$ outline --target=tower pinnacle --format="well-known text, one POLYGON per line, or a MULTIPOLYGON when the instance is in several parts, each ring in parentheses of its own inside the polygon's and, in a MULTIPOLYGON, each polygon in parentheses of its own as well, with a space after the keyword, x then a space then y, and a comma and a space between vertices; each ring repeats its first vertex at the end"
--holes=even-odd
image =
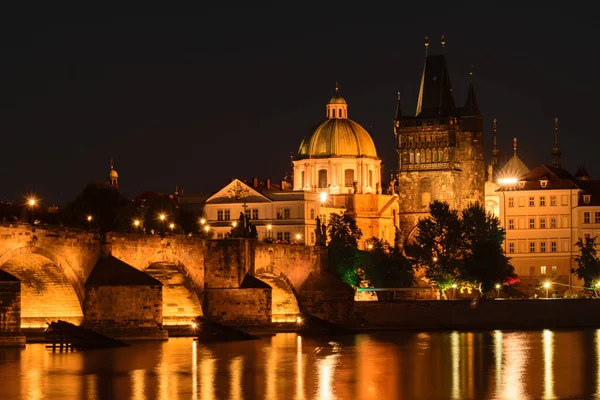
POLYGON ((427 58, 428 54, 429 40, 428 36, 425 36, 424 42, 425 50, 425 55, 427 58))
POLYGON ((442 34, 441 37, 441 43, 442 51, 446 50, 445 49, 446 40, 445 38, 445 34, 442 34))
POLYGON ((499 162, 500 151, 498 147, 497 146, 497 120, 495 117, 493 120, 493 139, 492 160, 492 165, 496 166, 499 162))
POLYGON ((399 90, 397 93, 397 106, 396 115, 396 119, 398 119, 402 116, 401 105, 401 94, 399 90))
POLYGON ((513 140, 513 146, 514 154, 516 157, 517 153, 517 137, 514 137, 513 140))

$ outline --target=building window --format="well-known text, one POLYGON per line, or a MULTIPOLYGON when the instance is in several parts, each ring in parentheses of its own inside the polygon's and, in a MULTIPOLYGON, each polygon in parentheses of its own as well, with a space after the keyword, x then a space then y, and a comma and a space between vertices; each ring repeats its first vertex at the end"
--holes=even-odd
POLYGON ((217 233, 217 239, 223 239, 224 235, 223 237, 223 233, 217 233))
POLYGON ((301 180, 300 184, 301 183, 300 187, 303 188, 306 186, 305 183, 305 171, 301 171, 301 180))
POLYGON ((546 275, 546 266, 542 266, 541 265, 540 270, 541 275, 546 275))
POLYGON ((550 218, 550 228, 554 228, 558 227, 556 225, 556 218, 550 218))
POLYGON ((252 219, 254 220, 258 220, 259 218, 259 216, 258 209, 252 209, 252 219))
POLYGON ((529 242, 529 251, 530 253, 534 253, 535 251, 535 242, 529 242))
POLYGON ((545 229, 546 227, 546 219, 545 217, 541 217, 540 220, 540 227, 541 229, 545 229))
POLYGON ((327 186, 328 181, 326 180, 328 179, 327 175, 327 171, 326 169, 322 169, 318 171, 318 180, 319 188, 326 188, 327 186))
POLYGON ((595 214, 594 223, 600 223, 600 212, 596 211, 595 214))
POLYGON ((556 206, 556 196, 550 196, 550 206, 556 206))
POLYGON ((557 252, 557 243, 556 241, 552 241, 551 244, 551 252, 557 252))
POLYGON ((514 218, 513 220, 512 218, 508 220, 508 229, 515 229, 514 221, 515 223, 514 218))
POLYGON ((584 219, 583 223, 585 224, 589 224, 590 222, 591 217, 590 216, 590 212, 584 212, 584 219))
POLYGON ((556 275, 557 273, 557 267, 558 266, 555 265, 551 266, 551 271, 552 275, 556 275))
POLYGON ((545 206, 546 204, 546 200, 545 196, 540 196, 540 198, 539 202, 540 206, 545 206))
POLYGON ((283 232, 283 240, 288 243, 290 242, 290 232, 283 232))
POLYGON ((313 220, 315 219, 315 210, 316 209, 312 208, 310 210, 310 219, 313 220))
POLYGON ((314 232, 310 232, 310 243, 308 244, 314 244, 315 242, 315 232, 313 231, 314 232))
POLYGON ((530 198, 529 196, 529 206, 535 206, 535 198, 531 196, 530 198))
POLYGON ((547 242, 544 241, 540 242, 540 251, 541 253, 545 253, 546 251, 546 243, 547 242))
POLYGON ((535 218, 530 218, 529 221, 529 229, 535 229, 535 218))
POLYGON ((515 244, 516 243, 513 242, 509 243, 509 253, 515 253, 515 244))
POLYGON ((529 273, 531 276, 535 275, 535 268, 536 267, 532 266, 531 265, 529 273))
POLYGON ((277 232, 276 235, 277 241, 280 241, 280 243, 283 239, 283 232, 277 232))
POLYGON ((344 186, 347 187, 352 187, 354 182, 354 169, 345 169, 344 172, 344 186))
POLYGON ((225 209, 224 212, 224 219, 225 221, 229 221, 231 219, 230 216, 230 211, 229 209, 225 209))
POLYGON ((514 207, 514 199, 513 197, 509 197, 508 200, 508 207, 514 207))
POLYGON ((290 209, 288 208, 279 208, 277 211, 277 219, 280 220, 286 219, 290 219, 290 209))
POLYGON ((217 210, 217 221, 229 221, 229 210, 217 210))
POLYGON ((414 152, 411 151, 409 154, 409 162, 410 164, 414 164, 414 152))

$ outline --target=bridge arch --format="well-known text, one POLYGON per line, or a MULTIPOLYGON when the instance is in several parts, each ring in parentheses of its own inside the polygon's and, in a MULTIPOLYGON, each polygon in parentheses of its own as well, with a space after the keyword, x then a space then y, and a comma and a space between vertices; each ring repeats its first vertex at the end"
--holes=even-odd
POLYGON ((259 268, 255 270, 254 276, 264 282, 270 285, 272 289, 272 322, 276 323, 281 322, 296 322, 300 314, 300 310, 296 292, 293 286, 285 274, 280 270, 272 265, 265 268, 259 268))
POLYGON ((45 323, 59 319, 79 324, 83 318, 82 306, 84 295, 84 286, 71 266, 61 257, 46 249, 34 246, 24 246, 8 251, 0 257, 0 268, 18 278, 21 282, 21 324, 23 328, 34 328, 45 327, 45 323))
POLYGON ((202 291, 198 284, 196 284, 189 269, 176 257, 171 254, 163 252, 158 252, 153 255, 145 259, 137 268, 141 270, 163 283, 163 325, 167 325, 189 324, 195 317, 204 315, 203 310, 202 291))

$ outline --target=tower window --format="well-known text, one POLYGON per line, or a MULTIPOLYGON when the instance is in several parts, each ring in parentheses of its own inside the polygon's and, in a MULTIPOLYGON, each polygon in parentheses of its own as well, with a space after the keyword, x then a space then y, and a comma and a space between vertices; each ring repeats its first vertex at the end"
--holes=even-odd
POLYGON ((332 109, 332 114, 333 118, 336 118, 336 110, 334 109, 332 109))
POLYGON ((590 218, 591 220, 590 213, 591 212, 584 212, 584 219, 583 223, 588 224, 590 223, 590 218))
POLYGON ((370 169, 368 173, 369 179, 369 186, 372 187, 373 187, 373 171, 371 170, 370 169))
POLYGON ((529 221, 529 229, 535 229, 535 218, 530 218, 529 221))
POLYGON ((508 200, 508 207, 514 207, 514 197, 509 197, 508 200))

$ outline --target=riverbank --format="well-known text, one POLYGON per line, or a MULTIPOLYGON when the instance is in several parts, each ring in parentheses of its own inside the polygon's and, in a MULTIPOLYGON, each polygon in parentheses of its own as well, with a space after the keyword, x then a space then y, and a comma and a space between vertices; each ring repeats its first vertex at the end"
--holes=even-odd
POLYGON ((354 306, 354 319, 343 325, 349 328, 361 331, 376 330, 428 330, 455 329, 459 330, 500 329, 593 328, 600 327, 600 300, 584 299, 541 299, 539 300, 486 300, 475 303, 468 300, 399 301, 393 302, 356 302, 354 306))

